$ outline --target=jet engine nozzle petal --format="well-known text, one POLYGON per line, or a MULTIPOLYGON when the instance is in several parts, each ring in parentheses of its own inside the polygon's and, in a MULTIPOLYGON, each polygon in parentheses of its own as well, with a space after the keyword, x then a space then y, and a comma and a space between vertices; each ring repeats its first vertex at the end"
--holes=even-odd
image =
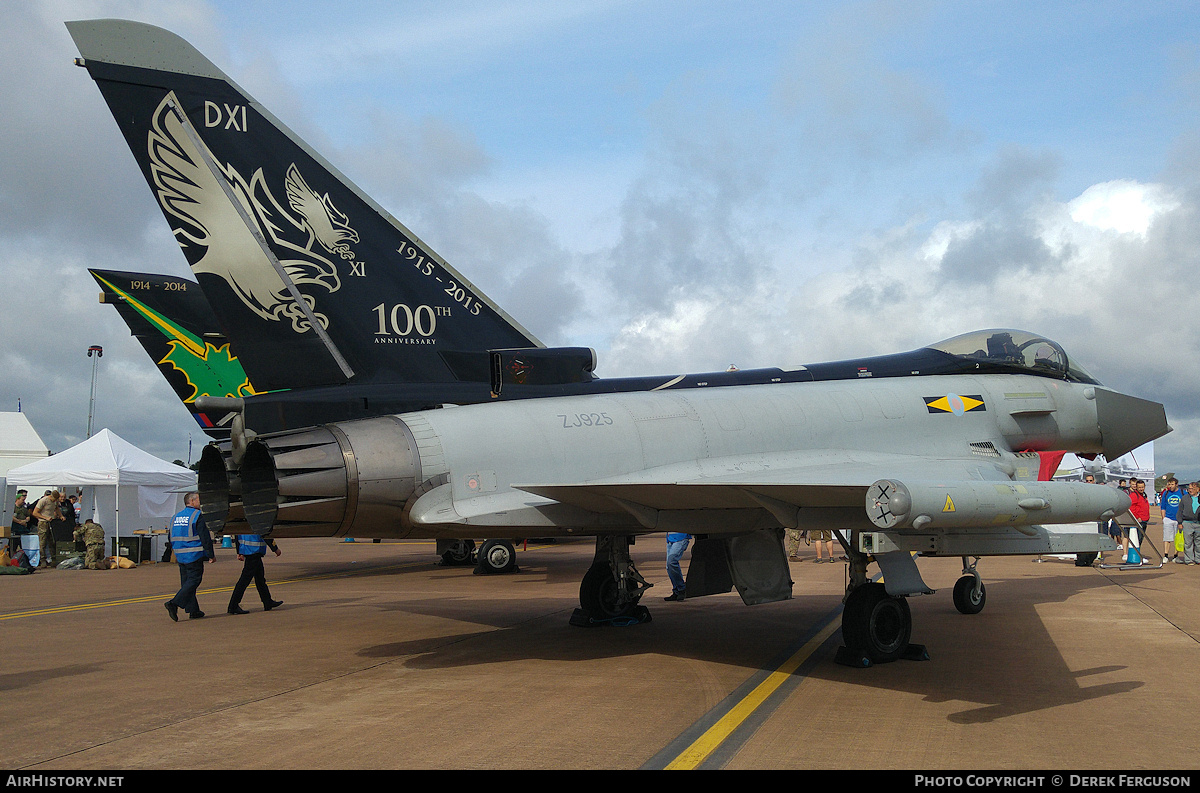
POLYGON ((244 533, 285 537, 347 536, 353 528, 359 536, 402 537, 407 533, 404 511, 408 498, 414 493, 421 470, 419 454, 409 428, 398 417, 390 416, 262 435, 248 443, 240 464, 234 464, 228 448, 223 454, 216 446, 208 446, 200 464, 201 509, 209 521, 217 519, 228 533, 244 533))

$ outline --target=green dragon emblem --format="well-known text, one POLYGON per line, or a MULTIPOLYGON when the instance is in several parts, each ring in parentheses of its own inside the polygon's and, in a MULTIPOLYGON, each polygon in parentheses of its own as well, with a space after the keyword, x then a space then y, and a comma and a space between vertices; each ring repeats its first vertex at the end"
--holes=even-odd
POLYGON ((238 359, 230 352, 228 342, 218 348, 194 335, 163 315, 153 310, 124 290, 101 278, 102 282, 122 298, 166 337, 170 351, 157 363, 169 365, 184 375, 193 392, 184 402, 191 403, 199 396, 233 397, 257 394, 238 359))
POLYGON ((228 342, 219 348, 205 342, 202 349, 178 339, 172 339, 168 341, 171 351, 158 362, 168 364, 183 373, 188 383, 194 390, 191 396, 184 399, 185 403, 193 402, 198 396, 248 396, 256 393, 237 358, 230 353, 228 342))

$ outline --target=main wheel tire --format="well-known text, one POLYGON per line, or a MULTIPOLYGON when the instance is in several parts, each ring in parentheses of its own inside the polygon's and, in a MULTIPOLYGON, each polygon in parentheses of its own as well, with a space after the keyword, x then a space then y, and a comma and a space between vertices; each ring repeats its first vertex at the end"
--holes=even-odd
POLYGON ((607 564, 594 564, 588 570, 581 583, 579 596, 581 609, 594 619, 610 619, 632 615, 641 597, 634 598, 622 605, 618 605, 619 591, 618 584, 607 564))
POLYGON ((1098 555, 1096 552, 1089 552, 1087 553, 1076 553, 1075 567, 1090 567, 1095 561, 1098 555))
POLYGON ((877 583, 867 583, 851 592, 845 603, 842 620, 843 639, 848 647, 864 655, 876 664, 897 660, 908 646, 912 627, 911 611, 905 598, 888 596, 883 584, 877 583))
POLYGON ((965 575, 957 581, 953 590, 953 599, 955 607, 963 614, 976 614, 982 611, 986 602, 986 587, 981 581, 978 594, 975 593, 975 580, 973 576, 965 575))
POLYGON ((516 569, 516 551, 512 543, 506 540, 497 540, 489 539, 484 542, 477 556, 477 570, 482 573, 495 574, 510 573, 516 569))

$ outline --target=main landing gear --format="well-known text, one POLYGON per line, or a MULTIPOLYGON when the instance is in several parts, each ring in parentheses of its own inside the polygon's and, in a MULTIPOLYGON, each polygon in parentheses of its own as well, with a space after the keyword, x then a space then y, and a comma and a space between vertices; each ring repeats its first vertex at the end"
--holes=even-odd
POLYGON ((638 604, 645 591, 651 586, 638 572, 629 555, 628 548, 633 542, 633 536, 598 536, 594 560, 581 582, 579 599, 581 607, 575 611, 570 621, 572 625, 588 626, 610 623, 617 620, 630 620, 638 622, 651 622, 649 610, 638 604))
POLYGON ((500 574, 518 572, 515 545, 510 540, 494 539, 485 540, 477 553, 474 540, 459 540, 439 541, 439 550, 442 566, 462 566, 475 564, 474 574, 500 574))
POLYGON ((450 541, 446 544, 438 543, 442 566, 458 566, 470 564, 473 560, 475 544, 473 540, 458 539, 450 541))
POLYGON ((513 543, 507 540, 489 539, 484 541, 478 553, 475 574, 501 574, 514 572, 518 570, 516 562, 516 552, 513 543))
POLYGON ((850 578, 842 616, 842 634, 845 645, 838 648, 835 658, 836 663, 860 668, 901 659, 916 660, 928 660, 928 654, 924 646, 911 644, 912 618, 906 597, 889 595, 883 583, 869 581, 867 575, 868 555, 856 549, 857 539, 852 536, 852 542, 841 541, 850 559, 850 578))
MULTIPOLYGON (((868 581, 866 570, 871 558, 847 544, 846 549, 850 557, 850 578, 842 616, 842 633, 845 646, 839 648, 835 660, 845 665, 864 667, 900 659, 928 660, 928 653, 923 645, 911 644, 912 622, 911 612, 905 597, 890 595, 882 583, 868 581)), ((986 604, 986 589, 977 570, 978 557, 963 556, 963 574, 953 588, 953 602, 959 612, 970 615, 980 613, 986 604)), ((887 560, 887 579, 898 587, 903 587, 908 564, 915 571, 915 562, 906 554, 887 560)), ((922 590, 911 585, 901 591, 931 593, 926 587, 922 590)), ((883 568, 885 562, 876 557, 883 568)))
POLYGON ((847 650, 860 660, 853 665, 867 665, 898 660, 908 651, 912 628, 911 611, 905 598, 888 595, 883 583, 872 582, 864 584, 848 592, 844 605, 842 624, 843 639, 846 646, 838 651, 847 650), (862 658, 871 663, 862 664, 862 658))

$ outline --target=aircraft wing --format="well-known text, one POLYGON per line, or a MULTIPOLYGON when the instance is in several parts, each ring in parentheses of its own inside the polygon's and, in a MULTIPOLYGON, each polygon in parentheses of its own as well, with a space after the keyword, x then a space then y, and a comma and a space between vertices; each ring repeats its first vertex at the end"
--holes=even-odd
MULTIPOLYGON (((1079 483, 1013 481, 997 463, 980 460, 937 460, 899 455, 860 455, 831 453, 817 454, 814 462, 769 470, 725 471, 707 476, 669 479, 652 477, 649 470, 624 479, 585 483, 513 485, 516 489, 596 513, 632 515, 644 528, 659 531, 678 525, 703 525, 755 511, 787 528, 856 528, 871 531, 967 531, 1000 530, 1032 537, 1034 524, 1075 523, 1122 512, 1128 507, 1118 490, 1079 483)), ((728 520, 729 531, 746 525, 745 520, 728 520)))
POLYGON ((765 510, 783 525, 791 528, 814 526, 811 521, 827 517, 843 528, 851 520, 867 529, 864 505, 868 489, 881 478, 903 472, 912 479, 947 481, 1008 479, 1005 473, 989 461, 937 460, 903 455, 822 451, 806 453, 804 462, 764 467, 761 461, 733 460, 718 465, 711 473, 698 476, 671 469, 639 471, 626 477, 583 483, 514 484, 513 488, 596 513, 631 513, 646 529, 661 525, 655 513, 668 513, 719 510, 765 510))
MULTIPOLYGON (((624 480, 571 484, 513 485, 516 489, 593 513, 631 517, 645 530, 683 532, 701 536, 693 556, 725 558, 746 603, 782 599, 790 593, 789 577, 777 543, 739 539, 768 536, 771 526, 799 529, 859 530, 850 540, 858 551, 871 554, 883 571, 888 593, 895 596, 930 592, 911 558, 912 551, 933 556, 976 556, 1109 551, 1116 546, 1096 529, 1096 519, 1128 509, 1128 498, 1114 488, 1070 482, 1012 481, 998 463, 984 460, 938 460, 914 457, 827 452, 806 464, 755 471, 727 471, 714 475, 666 481, 639 473, 624 480), (772 587, 755 587, 754 581, 773 581, 772 587)), ((688 579, 689 595, 728 591, 728 579, 704 572, 688 579)), ((704 564, 697 569, 709 571, 714 565, 704 564)))

